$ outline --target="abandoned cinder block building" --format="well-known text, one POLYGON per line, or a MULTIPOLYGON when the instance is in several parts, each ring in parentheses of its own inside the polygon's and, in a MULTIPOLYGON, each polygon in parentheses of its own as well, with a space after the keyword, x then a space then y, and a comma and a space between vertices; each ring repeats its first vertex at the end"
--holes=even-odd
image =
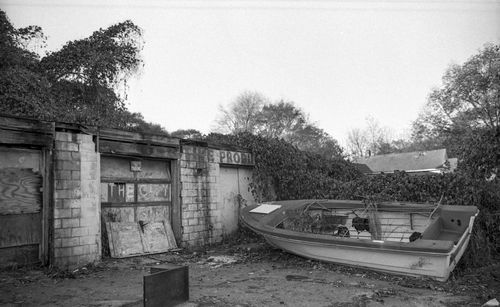
POLYGON ((0 263, 4 265, 41 262, 61 267, 73 267, 102 259, 103 251, 117 257, 163 252, 176 247, 195 247, 218 242, 238 228, 238 211, 241 203, 252 204, 254 200, 249 188, 254 163, 251 152, 163 136, 142 134, 110 129, 99 129, 73 124, 66 124, 11 117, 0 117, 0 263))

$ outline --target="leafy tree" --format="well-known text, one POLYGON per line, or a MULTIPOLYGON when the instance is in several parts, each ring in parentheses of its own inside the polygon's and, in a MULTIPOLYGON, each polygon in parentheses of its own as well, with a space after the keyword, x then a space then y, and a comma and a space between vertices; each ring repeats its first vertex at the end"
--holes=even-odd
POLYGON ((312 124, 307 124, 298 128, 286 138, 286 140, 301 150, 318 154, 326 158, 338 158, 343 157, 343 151, 338 142, 322 129, 312 124))
POLYGON ((496 130, 500 129, 500 45, 486 44, 477 54, 473 56, 462 65, 453 65, 449 67, 442 79, 443 85, 439 88, 433 89, 429 96, 427 104, 413 125, 413 133, 416 138, 435 138, 448 135, 455 132, 472 131, 478 128, 483 128, 496 130))
POLYGON ((306 116, 302 110, 294 106, 293 102, 287 102, 281 99, 279 102, 271 104, 266 104, 259 113, 257 117, 258 133, 260 135, 271 138, 282 138, 286 139, 298 130, 302 129, 307 123, 306 116))
POLYGON ((180 138, 185 139, 202 140, 204 137, 204 135, 199 131, 195 129, 180 129, 170 133, 171 136, 180 138))
POLYGON ((413 139, 415 143, 429 144, 435 146, 447 147, 452 155, 457 154, 462 162, 459 164, 475 174, 482 174, 488 177, 493 173, 497 173, 500 162, 499 156, 490 153, 500 151, 500 45, 486 44, 478 53, 467 60, 463 65, 451 65, 444 75, 442 86, 433 90, 429 96, 427 104, 413 125, 413 139), (464 162, 473 163, 465 166, 464 162), (475 143, 475 147, 470 146, 475 143))
POLYGON ((0 102, 0 112, 15 114, 21 114, 31 116, 37 116, 43 119, 49 119, 50 114, 55 108, 53 104, 53 100, 50 94, 50 83, 44 74, 38 71, 39 56, 26 48, 31 40, 43 40, 43 34, 40 27, 34 26, 18 29, 14 28, 8 19, 4 11, 0 10, 0 102))
POLYGON ((104 123, 111 124, 118 127, 123 126, 123 119, 128 116, 123 101, 117 93, 119 88, 124 86, 127 78, 141 66, 142 62, 139 55, 142 48, 140 28, 130 21, 125 21, 97 31, 87 38, 69 42, 57 51, 50 53, 40 61, 40 67, 46 74, 53 84, 57 84, 56 88, 64 93, 72 93, 70 101, 63 96, 64 101, 57 102, 75 110, 71 114, 78 114, 77 121, 100 126, 104 123))
POLYGON ((129 20, 94 32, 90 37, 69 42, 59 50, 50 53, 41 59, 31 48, 43 47, 45 40, 41 27, 31 26, 19 29, 13 27, 4 11, 0 11, 0 113, 44 119, 112 127, 158 133, 166 133, 161 126, 146 122, 140 114, 129 112, 123 102, 127 79, 141 67, 140 52, 142 48, 141 30, 129 20))

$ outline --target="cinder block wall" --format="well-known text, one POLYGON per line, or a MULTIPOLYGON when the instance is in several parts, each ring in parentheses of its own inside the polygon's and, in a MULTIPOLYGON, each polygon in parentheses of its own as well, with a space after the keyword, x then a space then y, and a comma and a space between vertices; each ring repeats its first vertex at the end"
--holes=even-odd
POLYGON ((217 187, 219 172, 219 164, 213 161, 218 161, 218 158, 213 156, 220 153, 215 150, 209 150, 205 147, 191 146, 183 146, 180 164, 181 198, 182 210, 182 246, 187 247, 195 247, 222 241, 222 222, 218 213, 217 198, 217 187))
POLYGON ((59 267, 74 267, 101 259, 100 204, 99 200, 100 178, 99 169, 100 158, 97 152, 91 135, 77 134, 66 132, 56 132, 55 147, 55 184, 53 222, 53 264, 59 267))

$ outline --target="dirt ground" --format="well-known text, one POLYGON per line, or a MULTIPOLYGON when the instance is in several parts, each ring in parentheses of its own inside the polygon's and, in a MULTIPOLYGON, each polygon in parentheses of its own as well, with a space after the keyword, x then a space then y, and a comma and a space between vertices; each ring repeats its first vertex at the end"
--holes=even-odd
POLYGON ((110 259, 72 271, 61 271, 45 268, 25 268, 0 271, 0 305, 5 306, 142 306, 143 275, 148 274, 150 267, 165 263, 189 265, 190 301, 183 306, 412 306, 480 306, 492 298, 500 299, 500 265, 452 276, 448 282, 442 283, 425 279, 402 277, 309 260, 280 251, 260 242, 235 245, 220 245, 203 251, 191 252, 183 251, 117 260, 110 259))

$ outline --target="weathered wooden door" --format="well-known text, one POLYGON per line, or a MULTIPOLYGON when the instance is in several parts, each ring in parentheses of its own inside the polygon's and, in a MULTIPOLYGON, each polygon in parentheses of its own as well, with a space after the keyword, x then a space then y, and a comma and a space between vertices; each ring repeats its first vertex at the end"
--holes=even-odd
POLYGON ((0 262, 2 266, 14 264, 27 264, 39 262, 41 255, 41 244, 43 239, 42 222, 42 205, 43 201, 42 194, 44 164, 43 152, 39 150, 16 148, 4 146, 0 146, 0 262))
POLYGON ((252 169, 229 167, 220 167, 220 172, 219 191, 218 202, 222 204, 221 217, 223 228, 223 234, 228 235, 236 231, 238 227, 239 210, 241 206, 253 204, 255 201, 249 189, 249 185, 251 181, 252 173, 252 169))

